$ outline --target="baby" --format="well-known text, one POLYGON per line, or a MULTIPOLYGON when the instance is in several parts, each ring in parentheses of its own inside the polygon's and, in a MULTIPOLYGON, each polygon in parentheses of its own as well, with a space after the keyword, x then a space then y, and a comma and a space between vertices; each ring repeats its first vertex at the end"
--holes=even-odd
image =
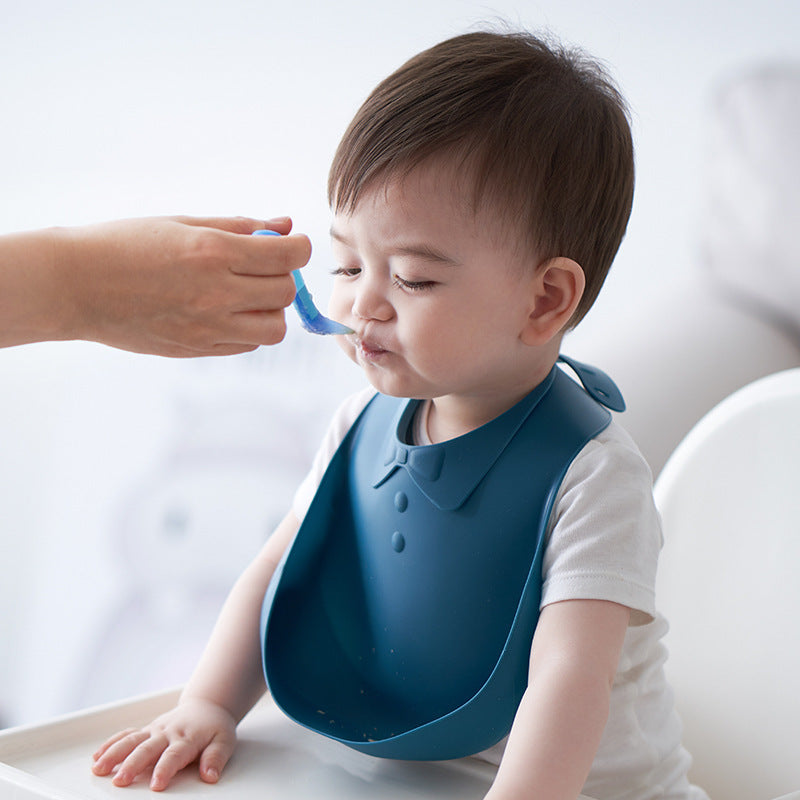
POLYGON ((119 732, 95 753, 94 771, 123 787, 152 767, 151 789, 164 790, 176 773, 198 758, 201 779, 215 783, 235 747, 235 726, 265 691, 264 670, 274 698, 290 716, 367 753, 398 758, 451 758, 475 753, 499 766, 487 798, 705 799, 686 777, 689 763, 663 671, 665 623, 655 610, 654 581, 661 536, 648 468, 633 443, 599 403, 621 410, 612 385, 596 372, 574 365, 585 389, 557 366, 563 334, 579 322, 594 302, 625 232, 634 192, 633 146, 624 101, 597 63, 525 33, 482 32, 456 37, 417 55, 378 86, 357 113, 338 148, 330 173, 331 231, 337 264, 329 314, 355 331, 341 339, 342 348, 364 371, 372 387, 343 403, 287 516, 233 588, 198 667, 172 710, 141 730, 119 732), (325 578, 337 564, 361 573, 357 600, 323 599, 325 578), (313 720, 327 703, 340 703, 335 730, 313 720), (322 651, 307 663, 328 632, 344 657, 322 651), (348 669, 364 687, 348 695, 348 669))

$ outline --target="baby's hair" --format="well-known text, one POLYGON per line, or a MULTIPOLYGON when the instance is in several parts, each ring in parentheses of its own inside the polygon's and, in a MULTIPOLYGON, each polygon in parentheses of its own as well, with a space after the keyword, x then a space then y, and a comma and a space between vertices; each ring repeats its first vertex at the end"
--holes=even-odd
POLYGON ((406 175, 428 159, 456 158, 461 174, 471 175, 473 208, 495 208, 540 262, 560 255, 578 261, 586 274, 586 289, 570 325, 577 324, 593 304, 624 236, 632 204, 634 180, 633 146, 626 103, 603 67, 580 51, 552 44, 527 32, 486 32, 459 35, 418 54, 378 85, 358 111, 340 142, 331 167, 328 186, 329 201, 335 212, 352 212, 365 191, 406 175))

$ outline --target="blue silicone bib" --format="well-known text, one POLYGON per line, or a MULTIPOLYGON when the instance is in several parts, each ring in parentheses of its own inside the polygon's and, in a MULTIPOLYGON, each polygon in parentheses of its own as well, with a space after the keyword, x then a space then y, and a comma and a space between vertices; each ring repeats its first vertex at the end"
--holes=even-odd
POLYGON ((407 433, 419 402, 376 395, 353 425, 329 465, 307 515, 265 597, 261 620, 265 675, 276 704, 299 723, 361 751, 381 757, 424 760, 458 758, 488 748, 507 734, 526 686, 530 646, 538 617, 545 532, 554 499, 568 466, 585 444, 608 425, 611 415, 596 400, 620 403, 617 391, 604 374, 571 361, 581 378, 592 377, 585 390, 556 366, 545 381, 513 408, 483 427, 451 441, 427 446, 408 445, 407 433))

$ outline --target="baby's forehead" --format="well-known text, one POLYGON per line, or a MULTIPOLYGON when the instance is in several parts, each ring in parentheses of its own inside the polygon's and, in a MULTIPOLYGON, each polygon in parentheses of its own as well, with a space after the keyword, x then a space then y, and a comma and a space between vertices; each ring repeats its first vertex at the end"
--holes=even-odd
POLYGON ((417 170, 403 177, 398 176, 376 182, 361 194, 352 210, 343 209, 335 214, 331 227, 331 236, 334 242, 343 245, 359 257, 369 257, 369 254, 422 255, 433 261, 459 263, 469 258, 470 252, 484 251, 488 244, 505 261, 530 263, 534 256, 519 228, 494 206, 487 204, 476 206, 470 201, 468 192, 453 192, 462 180, 435 171, 417 170))
POLYGON ((494 229, 508 216, 505 207, 494 198, 494 192, 481 192, 475 166, 452 156, 438 155, 407 166, 396 165, 374 176, 361 187, 353 202, 352 209, 334 209, 335 214, 356 212, 381 204, 395 209, 400 213, 412 206, 430 204, 438 211, 461 218, 479 218, 494 229))

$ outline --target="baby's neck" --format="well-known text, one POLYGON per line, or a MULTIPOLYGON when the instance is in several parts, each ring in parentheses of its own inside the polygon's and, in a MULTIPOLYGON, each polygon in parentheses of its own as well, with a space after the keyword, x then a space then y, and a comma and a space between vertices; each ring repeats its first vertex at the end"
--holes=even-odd
POLYGON ((415 424, 415 434, 429 443, 437 443, 456 438, 478 428, 496 418, 515 405, 531 392, 549 373, 549 369, 543 375, 521 384, 513 391, 502 394, 478 397, 466 397, 450 395, 425 401, 418 411, 419 425, 415 424))

